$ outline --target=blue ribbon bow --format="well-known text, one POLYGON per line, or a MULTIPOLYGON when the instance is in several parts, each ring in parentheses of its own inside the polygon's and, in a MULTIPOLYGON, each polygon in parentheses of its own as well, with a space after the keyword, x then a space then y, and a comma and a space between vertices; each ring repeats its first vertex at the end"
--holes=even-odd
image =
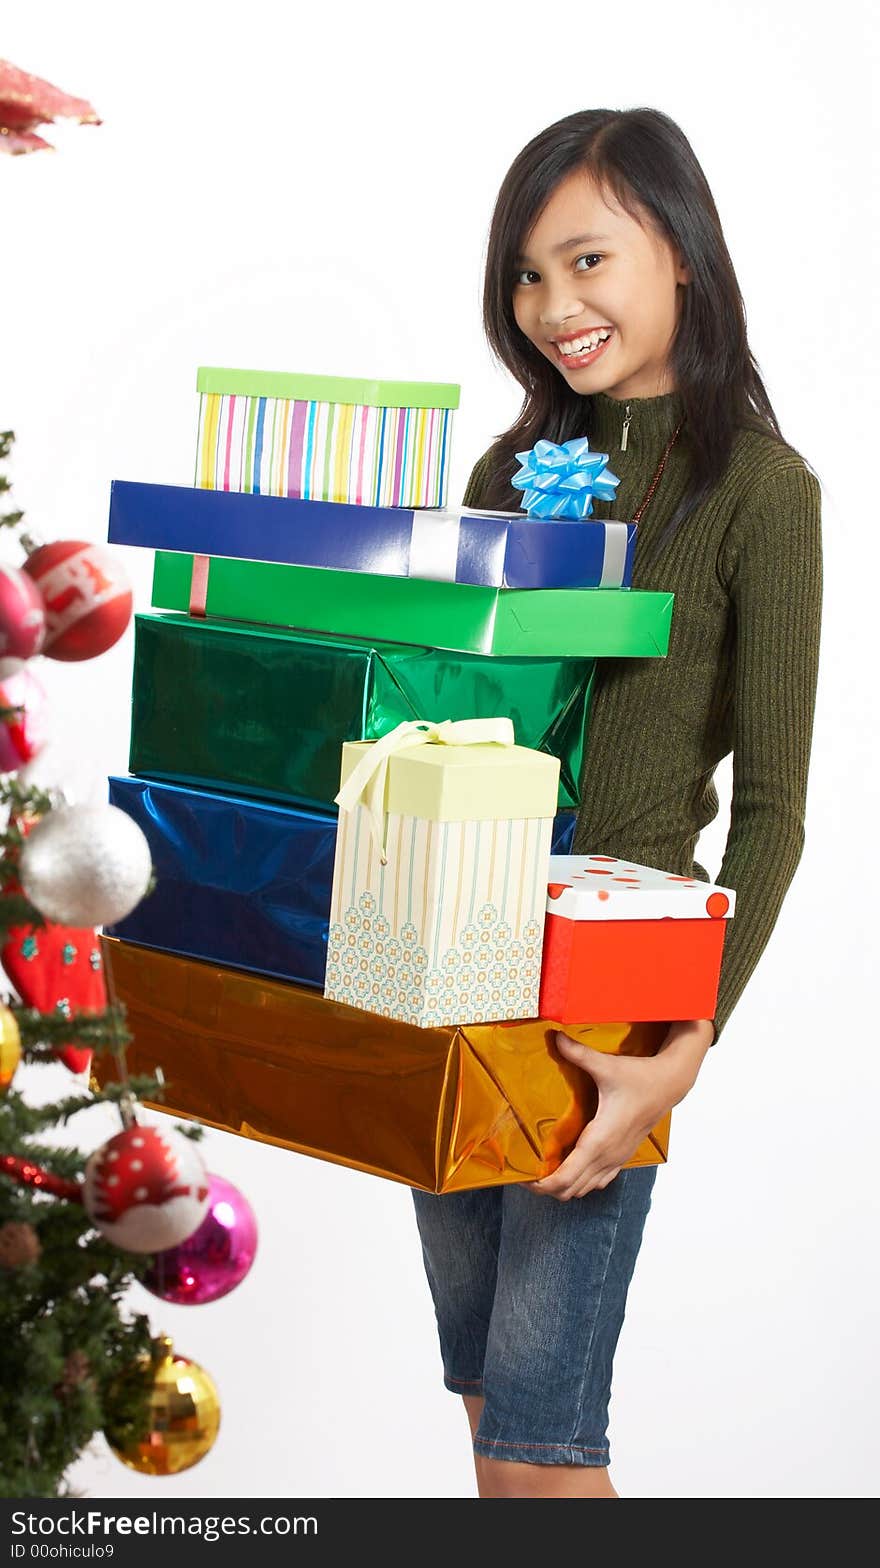
POLYGON ((524 510, 533 518, 582 520, 592 515, 592 498, 613 501, 620 481, 607 467, 608 453, 590 452, 588 437, 573 438, 560 446, 543 438, 531 450, 515 454, 523 467, 510 479, 513 486, 522 490, 524 510))

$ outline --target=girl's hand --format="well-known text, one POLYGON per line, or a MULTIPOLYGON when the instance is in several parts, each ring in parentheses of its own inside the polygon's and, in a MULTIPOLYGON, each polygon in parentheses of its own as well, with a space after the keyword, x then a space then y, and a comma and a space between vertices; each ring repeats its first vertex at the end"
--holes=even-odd
POLYGON ((599 1096, 597 1113, 581 1133, 573 1150, 553 1173, 539 1181, 522 1184, 533 1191, 565 1201, 609 1185, 663 1115, 686 1096, 695 1081, 704 1057, 714 1039, 714 1026, 708 1019, 673 1023, 655 1057, 620 1056, 601 1052, 558 1031, 555 1040, 563 1057, 587 1070, 596 1084, 599 1096))

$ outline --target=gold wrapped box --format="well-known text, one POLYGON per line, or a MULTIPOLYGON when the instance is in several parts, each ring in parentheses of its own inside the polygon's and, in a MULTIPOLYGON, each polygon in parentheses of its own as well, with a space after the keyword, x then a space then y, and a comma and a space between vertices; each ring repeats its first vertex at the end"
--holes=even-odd
MULTIPOLYGON (((151 1072, 160 1065, 167 1081, 165 1100, 153 1108, 437 1193, 539 1179, 558 1167, 597 1108, 597 1092, 590 1075, 562 1059, 552 1038, 557 1025, 545 1020, 423 1028, 392 1020, 323 998, 321 992, 104 937, 105 960, 135 1039, 126 1052, 130 1072, 151 1072)), ((603 1051, 642 1056, 655 1053, 667 1029, 659 1023, 568 1025, 567 1032, 603 1051)), ((634 1166, 664 1163, 667 1158, 670 1116, 668 1112, 627 1163, 634 1166)), ((112 1054, 94 1058, 99 1083, 115 1076, 112 1054)))

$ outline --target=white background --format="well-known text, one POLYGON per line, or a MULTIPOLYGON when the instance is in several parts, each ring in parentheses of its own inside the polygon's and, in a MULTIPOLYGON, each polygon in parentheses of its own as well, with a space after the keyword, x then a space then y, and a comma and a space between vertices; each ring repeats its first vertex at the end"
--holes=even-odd
MULTIPOLYGON (((449 499, 459 498, 473 461, 517 413, 520 391, 490 363, 479 320, 484 241, 499 181, 524 142, 561 115, 589 106, 657 106, 681 124, 712 186, 748 309, 749 336, 786 438, 812 461, 824 483, 825 614, 805 853, 767 951, 693 1092, 675 1114, 669 1164, 660 1171, 619 1349, 612 1412, 612 1476, 623 1497, 875 1497, 877 1133, 876 921, 877 365, 877 130, 868 109, 879 34, 870 6, 683 0, 671 8, 630 0, 624 11, 508 0, 423 8, 390 0, 317 7, 154 2, 148 7, 47 0, 8 14, 1 49, 12 62, 94 102, 105 124, 50 132, 59 150, 0 162, 3 281, 0 428, 15 428, 14 497, 40 536, 104 538, 111 478, 191 483, 196 431, 195 368, 202 363, 462 383, 449 499)), ((443 1388, 433 1315, 407 1187, 209 1131, 206 1163, 242 1188, 257 1211, 262 1245, 250 1277, 227 1299, 200 1309, 166 1306, 137 1287, 130 1302, 216 1378, 224 1416, 216 1447, 197 1468, 166 1481, 128 1472, 99 1439, 69 1474, 78 1489, 95 1497, 448 1497, 476 1495, 462 1402, 443 1388)), ((104 799, 106 774, 126 771, 132 633, 106 656, 84 666, 40 665, 54 698, 54 741, 45 765, 81 799, 104 799)), ((725 811, 700 842, 699 859, 717 875, 728 825, 725 811)), ((80 1143, 93 1148, 117 1128, 100 1110, 80 1118, 80 1143)), ((33 1096, 59 1091, 68 1075, 54 1067, 22 1078, 33 1096)), ((141 609, 149 606, 147 560, 125 551, 141 609)))

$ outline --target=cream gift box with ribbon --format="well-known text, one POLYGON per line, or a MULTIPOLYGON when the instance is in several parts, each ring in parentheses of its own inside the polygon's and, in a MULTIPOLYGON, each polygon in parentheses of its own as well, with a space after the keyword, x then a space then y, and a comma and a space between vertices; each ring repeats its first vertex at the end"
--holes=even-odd
POLYGON ((514 744, 513 724, 506 718, 434 723, 405 722, 380 740, 343 745, 338 829, 332 890, 325 997, 423 1027, 537 1017, 550 844, 559 770, 558 759, 514 744))

